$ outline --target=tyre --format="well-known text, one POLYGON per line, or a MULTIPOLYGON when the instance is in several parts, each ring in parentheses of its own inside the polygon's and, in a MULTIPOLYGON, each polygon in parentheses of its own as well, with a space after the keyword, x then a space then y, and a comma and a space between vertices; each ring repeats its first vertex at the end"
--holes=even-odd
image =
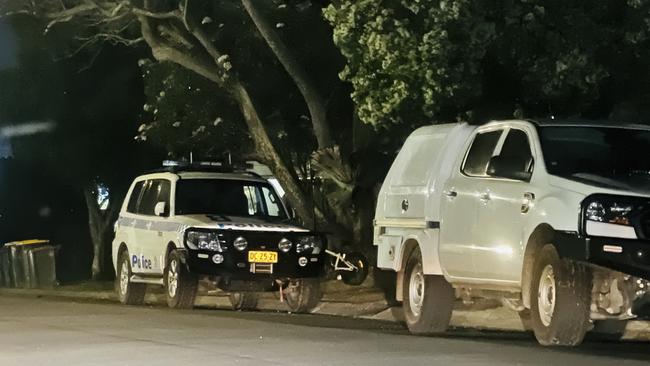
POLYGON ((356 266, 358 270, 348 271, 341 271, 341 277, 343 282, 348 285, 355 286, 360 285, 364 282, 368 275, 368 264, 366 258, 362 254, 357 252, 353 252, 346 255, 346 260, 356 266))
POLYGON ((252 310, 256 309, 258 302, 259 297, 257 293, 253 292, 234 292, 229 294, 229 299, 233 310, 252 310))
POLYGON ((620 341, 623 337, 625 333, 628 322, 627 320, 618 320, 612 319, 610 320, 602 320, 594 322, 594 327, 588 336, 590 340, 605 341, 620 341))
POLYGON ((425 335, 439 334, 446 331, 450 323, 455 297, 454 289, 442 276, 434 275, 424 275, 420 249, 415 249, 409 257, 405 270, 403 288, 403 307, 405 319, 409 330, 412 334, 425 335))
POLYGON ((181 257, 178 251, 174 250, 168 255, 167 262, 164 273, 164 284, 167 303, 170 308, 181 309, 188 309, 193 307, 198 287, 198 282, 197 278, 194 274, 190 273, 186 265, 182 262, 181 257))
POLYGON ((572 261, 560 259, 554 247, 550 244, 543 247, 537 255, 533 270, 531 289, 531 324, 536 338, 541 345, 574 346, 582 342, 590 324, 591 284, 591 273, 587 267, 572 261))
POLYGON ((115 287, 120 303, 127 305, 139 305, 143 304, 146 291, 146 284, 132 283, 130 279, 132 275, 132 271, 129 254, 127 250, 123 250, 118 257, 117 274, 115 280, 115 287))
POLYGON ((317 306, 320 301, 321 297, 320 283, 319 279, 298 279, 292 281, 284 291, 286 304, 291 312, 298 313, 309 313, 317 306))

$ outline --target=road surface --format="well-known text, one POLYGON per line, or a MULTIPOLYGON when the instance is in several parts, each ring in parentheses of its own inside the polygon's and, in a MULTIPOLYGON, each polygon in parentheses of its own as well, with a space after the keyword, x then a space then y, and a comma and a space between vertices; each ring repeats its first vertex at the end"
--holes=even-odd
POLYGON ((492 333, 465 330, 455 331, 446 337, 432 338, 409 336, 399 324, 336 317, 254 312, 247 313, 201 309, 182 311, 148 307, 129 307, 108 303, 85 303, 33 297, 0 297, 0 366, 19 365, 59 365, 63 366, 86 365, 368 365, 545 365, 650 365, 650 343, 587 343, 581 347, 572 349, 543 348, 536 345, 530 334, 492 333))

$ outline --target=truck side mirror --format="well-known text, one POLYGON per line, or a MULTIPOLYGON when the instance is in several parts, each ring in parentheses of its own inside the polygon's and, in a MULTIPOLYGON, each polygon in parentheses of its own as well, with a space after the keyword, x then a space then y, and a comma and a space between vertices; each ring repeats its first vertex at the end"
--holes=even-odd
POLYGON ((495 156, 490 159, 487 169, 487 173, 489 176, 524 181, 529 181, 532 175, 529 168, 532 163, 532 157, 525 158, 510 156, 495 156))
POLYGON ((167 216, 167 207, 166 202, 162 201, 156 204, 154 208, 154 215, 159 216, 167 216))

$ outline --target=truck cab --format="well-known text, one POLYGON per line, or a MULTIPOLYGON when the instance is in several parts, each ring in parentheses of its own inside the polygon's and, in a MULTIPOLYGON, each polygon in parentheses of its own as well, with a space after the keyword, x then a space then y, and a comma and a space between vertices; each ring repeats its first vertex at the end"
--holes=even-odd
POLYGON ((497 298, 519 313, 532 327, 539 342, 546 345, 574 345, 580 343, 588 330, 599 330, 605 323, 622 331, 627 320, 635 317, 648 297, 646 293, 650 270, 650 163, 645 152, 650 142, 650 127, 585 121, 554 121, 506 120, 474 126, 463 123, 429 126, 417 130, 408 138, 390 170, 380 192, 376 212, 374 241, 378 248, 378 267, 398 272, 397 298, 403 301, 407 324, 413 333, 437 333, 447 329, 454 299, 497 298))

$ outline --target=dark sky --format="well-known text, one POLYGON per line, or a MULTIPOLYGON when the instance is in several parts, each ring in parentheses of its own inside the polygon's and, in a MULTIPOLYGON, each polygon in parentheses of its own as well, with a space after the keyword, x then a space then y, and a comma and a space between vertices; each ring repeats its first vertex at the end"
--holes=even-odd
POLYGON ((4 20, 0 19, 0 70, 13 67, 16 63, 16 54, 17 48, 15 36, 11 25, 7 24, 4 20))

